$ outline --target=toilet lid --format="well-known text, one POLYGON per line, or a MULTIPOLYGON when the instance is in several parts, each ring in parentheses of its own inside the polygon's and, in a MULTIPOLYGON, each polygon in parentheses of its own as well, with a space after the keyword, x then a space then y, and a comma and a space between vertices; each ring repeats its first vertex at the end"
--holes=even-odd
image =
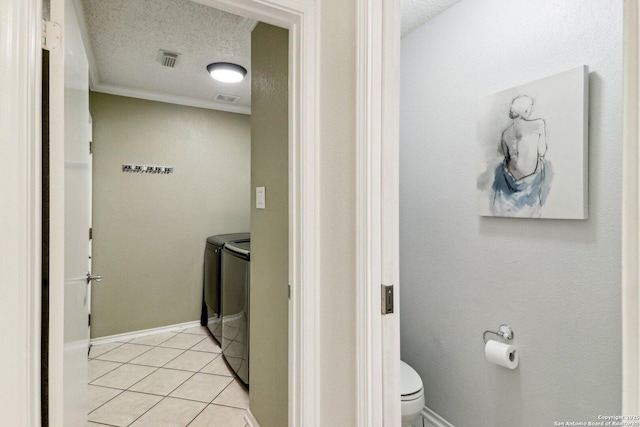
POLYGON ((413 368, 401 360, 401 395, 404 396, 416 393, 420 391, 423 388, 423 384, 421 378, 413 368))

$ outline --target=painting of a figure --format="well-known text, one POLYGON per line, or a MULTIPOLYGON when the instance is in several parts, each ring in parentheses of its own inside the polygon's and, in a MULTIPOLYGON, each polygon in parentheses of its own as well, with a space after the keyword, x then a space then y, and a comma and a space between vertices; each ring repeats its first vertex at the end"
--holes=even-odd
POLYGON ((585 66, 486 97, 480 100, 479 107, 478 136, 482 151, 478 180, 479 204, 479 214, 486 216, 533 218, 560 218, 583 219, 587 217, 587 142, 586 125, 587 121, 586 94, 587 71, 585 66))
POLYGON ((534 102, 528 95, 520 95, 512 101, 509 114, 512 123, 502 132, 499 152, 505 158, 496 169, 492 189, 491 212, 497 216, 513 216, 519 214, 530 217, 540 217, 543 204, 550 187, 551 173, 546 180, 545 161, 545 154, 547 150, 546 129, 545 121, 541 118, 530 119, 534 102))

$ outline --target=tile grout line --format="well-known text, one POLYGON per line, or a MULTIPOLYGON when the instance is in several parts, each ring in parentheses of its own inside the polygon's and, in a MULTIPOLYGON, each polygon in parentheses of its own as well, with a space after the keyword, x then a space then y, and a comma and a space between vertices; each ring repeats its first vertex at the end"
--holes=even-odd
MULTIPOLYGON (((223 377, 234 378, 233 375, 227 375, 204 372, 200 371, 202 370, 195 371, 184 369, 175 368, 167 367, 164 365, 159 367, 155 366, 128 363, 124 363, 125 364, 144 367, 154 367, 158 369, 162 369, 175 371, 195 373, 200 373, 208 375, 220 376, 223 377)), ((205 365, 205 366, 200 369, 203 369, 210 363, 217 359, 216 357, 205 365)))
MULTIPOLYGON (((170 392, 165 395, 165 397, 170 397, 171 393, 175 392, 176 390, 192 378, 194 377, 197 372, 193 372, 192 375, 191 375, 183 381, 177 386, 170 391, 170 392)), ((187 400, 186 398, 185 400, 187 400)))
MULTIPOLYGON (((102 353, 98 355, 93 357, 89 357, 90 360, 96 359, 98 357, 113 350, 122 346, 124 344, 118 342, 119 345, 102 353)), ((89 355, 90 353, 91 347, 95 346, 91 344, 90 343, 89 350, 89 355)))
MULTIPOLYGON (((211 404, 215 404, 212 402, 229 387, 234 383, 235 383, 239 380, 234 377, 230 383, 225 386, 225 388, 212 400, 211 404)), ((230 405, 226 404, 222 404, 214 403, 217 405, 221 406, 230 407, 238 409, 242 409, 246 411, 248 409, 246 408, 240 408, 230 405)), ((241 385, 239 384, 238 384, 239 386, 241 385)), ((248 391, 247 394, 248 396, 248 391)))
POLYGON ((205 404, 204 408, 199 412, 198 413, 194 418, 185 425, 185 427, 187 427, 192 424, 195 420, 196 419, 206 410, 209 405, 210 404, 205 404))
POLYGON ((211 403, 210 405, 219 406, 228 408, 237 409, 245 411, 247 411, 248 408, 239 407, 226 404, 215 403, 211 403))
MULTIPOLYGON (((151 366, 144 365, 132 365, 134 366, 142 366, 152 368, 154 368, 154 370, 150 372, 139 380, 127 388, 120 390, 128 391, 129 387, 130 387, 136 384, 141 381, 145 378, 152 374, 160 368, 151 366)), ((133 366, 130 364, 126 362, 119 367, 109 372, 113 372, 117 369, 119 369, 126 365, 133 366)), ((94 383, 97 379, 88 384, 90 385, 99 386, 103 386, 99 384, 94 384, 94 383)), ((119 389, 121 388, 114 387, 110 387, 113 388, 119 389)), ((108 374, 103 375, 104 376, 108 374)))
MULTIPOLYGON (((162 368, 172 361, 176 359, 181 356, 189 350, 171 348, 171 349, 176 350, 182 350, 182 352, 159 367, 157 368, 162 368)), ((151 366, 138 363, 130 363, 137 358, 137 357, 128 362, 126 362, 137 366, 151 366)), ((152 348, 158 348, 163 349, 168 347, 164 347, 156 346, 152 348)), ((138 356, 139 357, 143 355, 138 356)))
POLYGON ((165 396, 145 411, 131 422, 132 423, 127 424, 127 427, 132 425, 133 424, 139 419, 152 409, 155 407, 167 397, 165 396))
POLYGON ((87 421, 97 425, 101 426, 118 427, 118 426, 111 424, 100 423, 92 421, 87 421))
MULTIPOLYGON (((133 390, 131 390, 131 386, 132 387, 149 376, 150 375, 164 368, 160 367, 161 368, 158 368, 150 374, 143 378, 135 384, 131 384, 127 390, 128 391, 132 391, 130 392, 137 393, 153 394, 155 393, 150 393, 140 392, 133 390)), ((177 386, 179 387, 191 378, 195 372, 193 372, 191 376, 182 382, 177 386)), ((155 394, 155 396, 168 396, 168 394, 155 394)), ((184 372, 190 372, 188 371, 181 371, 184 372)), ((170 392, 171 394, 175 389, 170 392)))
POLYGON ((233 382, 233 378, 225 387, 212 398, 211 401, 208 402, 208 404, 213 404, 213 402, 216 398, 222 394, 227 387, 233 382))
MULTIPOLYGON (((92 383, 110 373, 121 367, 127 363, 119 362, 111 362, 114 363, 120 363, 120 366, 115 367, 114 369, 110 370, 99 376, 95 378, 88 383, 89 385, 93 385, 92 383)), ((97 359, 92 359, 95 360, 97 359)))
MULTIPOLYGON (((135 356, 128 360, 123 362, 119 361, 105 359, 101 359, 95 358, 92 360, 100 360, 109 362, 124 363, 128 363, 132 360, 140 356, 141 356, 149 351, 155 347, 153 346, 137 344, 130 344, 132 345, 144 347, 148 347, 150 348, 145 351, 135 356)), ((117 349, 118 348, 122 347, 123 346, 119 346, 97 357, 101 357, 117 349)))
MULTIPOLYGON (((119 390, 120 392, 115 395, 97 407, 87 413, 87 418, 92 413, 114 399, 118 396, 122 394, 124 391, 125 390, 114 388, 109 388, 112 389, 119 390)), ((94 387, 102 387, 100 386, 95 386, 94 384, 94 387)), ((110 387, 106 387, 104 388, 108 388, 110 387)), ((89 384, 90 386, 92 385, 90 384, 89 384)))
POLYGON ((161 401, 165 398, 188 401, 188 402, 201 403, 207 406, 211 405, 218 406, 222 406, 231 408, 247 410, 243 408, 226 404, 221 404, 192 399, 167 395, 156 394, 148 392, 135 391, 129 390, 122 390, 131 393, 140 394, 157 397, 162 397, 161 401))

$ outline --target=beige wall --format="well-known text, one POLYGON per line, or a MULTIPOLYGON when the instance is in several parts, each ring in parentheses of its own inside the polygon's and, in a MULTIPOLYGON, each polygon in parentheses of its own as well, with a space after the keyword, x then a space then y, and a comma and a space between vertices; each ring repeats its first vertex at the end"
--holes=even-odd
POLYGON ((320 299, 319 303, 320 345, 320 426, 356 426, 356 295, 355 288, 356 270, 355 266, 356 208, 356 162, 355 151, 356 129, 356 2, 340 0, 322 0, 320 15, 320 42, 319 87, 318 92, 320 107, 319 191, 320 201, 320 299))
POLYGON ((262 427, 278 427, 287 425, 288 377, 288 156, 288 30, 261 23, 252 32, 252 62, 251 169, 252 205, 251 212, 251 237, 252 241, 251 280, 250 409, 262 427), (266 190, 266 209, 255 209, 255 190, 256 186, 264 186, 266 190))
POLYGON ((203 257, 206 237, 217 234, 247 231, 249 226, 250 133, 249 116, 95 93, 91 93, 91 110, 94 126, 93 239, 93 272, 104 275, 104 281, 93 285, 92 316, 92 337, 98 337, 191 321, 199 320, 201 307, 203 257), (163 175, 121 172, 124 163, 174 166, 174 173, 163 175))

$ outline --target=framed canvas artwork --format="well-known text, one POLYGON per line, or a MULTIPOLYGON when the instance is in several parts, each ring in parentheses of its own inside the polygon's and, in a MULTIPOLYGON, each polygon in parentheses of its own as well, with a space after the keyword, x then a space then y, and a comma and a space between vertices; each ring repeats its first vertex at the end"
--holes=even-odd
POLYGON ((477 139, 480 150, 477 182, 478 196, 478 213, 483 216, 530 218, 588 219, 588 66, 581 66, 571 70, 509 89, 481 98, 478 104, 477 129, 477 139))

